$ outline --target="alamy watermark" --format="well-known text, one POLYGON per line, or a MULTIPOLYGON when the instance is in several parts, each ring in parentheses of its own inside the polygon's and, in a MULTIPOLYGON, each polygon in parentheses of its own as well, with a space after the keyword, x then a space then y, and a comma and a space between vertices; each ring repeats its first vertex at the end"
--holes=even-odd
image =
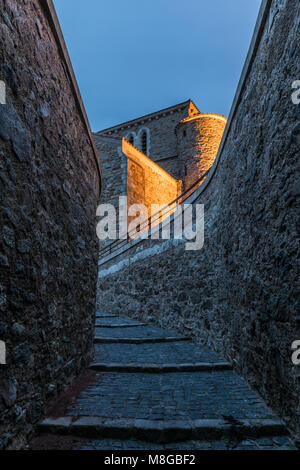
POLYGON ((0 80, 0 105, 5 105, 6 103, 6 86, 4 81, 0 80))
POLYGON ((153 240, 168 240, 173 239, 186 241, 185 249, 189 251, 202 249, 204 244, 204 204, 162 205, 152 204, 150 208, 150 215, 147 208, 144 204, 133 204, 127 208, 127 196, 119 197, 119 206, 117 211, 115 206, 111 204, 99 204, 96 215, 101 218, 97 225, 96 232, 100 241, 111 240, 122 240, 140 238, 144 239, 149 238, 153 240))
POLYGON ((295 80, 292 84, 292 89, 295 89, 291 96, 293 104, 298 105, 300 104, 300 80, 295 80))
POLYGON ((4 341, 0 340, 0 365, 5 365, 6 363, 6 345, 4 341))
POLYGON ((300 365, 300 340, 297 340, 293 342, 292 346, 292 350, 294 351, 292 355, 292 361, 294 365, 300 365))

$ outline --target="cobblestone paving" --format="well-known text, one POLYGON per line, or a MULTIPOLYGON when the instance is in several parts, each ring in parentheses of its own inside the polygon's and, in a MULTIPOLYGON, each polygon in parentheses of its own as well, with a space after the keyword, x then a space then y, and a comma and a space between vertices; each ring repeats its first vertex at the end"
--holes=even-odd
POLYGON ((213 352, 194 343, 187 342, 172 342, 174 343, 140 344, 95 344, 95 362, 104 362, 128 363, 155 363, 159 364, 170 363, 179 364, 177 363, 215 362, 219 362, 223 360, 220 356, 213 352))
POLYGON ((139 326, 126 329, 121 329, 102 328, 96 327, 95 332, 96 337, 109 338, 163 338, 171 336, 176 337, 181 336, 177 334, 169 331, 168 331, 150 326, 139 326))
POLYGON ((216 419, 225 415, 237 418, 269 418, 274 416, 264 405, 258 395, 251 390, 241 378, 231 371, 223 371, 215 373, 203 372, 155 374, 127 373, 97 373, 97 383, 81 393, 65 414, 75 416, 82 415, 103 417, 162 420, 199 419, 216 419))
MULTIPOLYGON (((71 423, 67 417, 72 417, 75 432, 78 418, 82 418, 94 439, 78 438, 73 449, 100 450, 237 450, 263 449, 282 450, 294 448, 288 438, 274 435, 268 437, 258 438, 262 433, 255 431, 256 438, 247 439, 237 429, 243 419, 257 420, 255 429, 263 429, 263 419, 270 419, 272 423, 279 421, 271 410, 267 408, 256 392, 252 391, 243 379, 230 370, 214 370, 214 363, 223 362, 223 358, 191 341, 158 343, 129 344, 114 342, 125 338, 167 338, 177 336, 175 333, 150 326, 141 326, 126 328, 95 327, 95 336, 105 338, 108 344, 95 344, 95 356, 94 361, 106 364, 108 368, 105 372, 94 372, 93 381, 83 383, 76 393, 69 393, 63 409, 63 414, 55 414, 56 418, 45 421, 44 433, 55 432, 55 422, 58 417, 63 417, 63 422, 71 423), (137 371, 126 371, 126 364, 194 364, 200 362, 211 363, 212 371, 170 372, 145 372, 137 366, 137 371), (230 442, 226 433, 222 431, 225 440, 207 440, 207 434, 203 435, 203 441, 191 440, 191 436, 202 436, 193 432, 196 420, 215 420, 205 422, 219 429, 230 428, 230 442), (163 441, 155 434, 148 435, 155 422, 158 430, 163 422, 171 430, 171 435, 165 434, 163 441), (106 425, 99 430, 99 420, 121 422, 121 432, 116 424, 112 435, 106 425), (182 440, 186 436, 187 441, 167 444, 160 443, 175 439, 173 430, 178 429, 177 438, 182 440), (123 364, 122 372, 114 372, 109 369, 112 363, 123 364), (131 430, 135 422, 145 430, 141 434, 131 430), (128 438, 134 436, 144 439, 145 434, 151 443, 128 438), (104 438, 113 435, 114 439, 104 438), (121 433, 122 439, 117 440, 121 433), (221 423, 221 428, 215 423, 221 423)), ((96 324, 105 322, 109 325, 130 324, 133 320, 122 318, 98 318, 96 324)), ((279 434, 277 426, 265 428, 279 434)), ((68 435, 68 424, 66 424, 66 435, 68 435)), ((220 434, 213 434, 219 439, 220 434)))

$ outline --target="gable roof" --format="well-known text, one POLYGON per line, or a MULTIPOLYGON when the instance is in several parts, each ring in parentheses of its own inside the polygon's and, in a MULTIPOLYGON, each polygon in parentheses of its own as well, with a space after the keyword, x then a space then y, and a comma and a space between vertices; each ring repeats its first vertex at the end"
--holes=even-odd
POLYGON ((196 109, 200 112, 191 99, 172 106, 137 118, 132 120, 127 121, 100 131, 96 132, 95 135, 105 134, 109 134, 113 133, 118 130, 128 129, 134 125, 138 124, 140 121, 145 122, 154 119, 159 116, 163 114, 170 114, 174 112, 189 106, 192 104, 196 109))

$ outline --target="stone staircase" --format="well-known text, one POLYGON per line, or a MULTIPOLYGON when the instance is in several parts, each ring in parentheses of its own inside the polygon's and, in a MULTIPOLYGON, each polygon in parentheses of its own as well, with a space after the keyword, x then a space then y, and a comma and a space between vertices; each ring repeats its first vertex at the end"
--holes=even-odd
POLYGON ((50 414, 39 426, 39 434, 32 444, 33 449, 55 448, 109 450, 162 450, 263 449, 282 450, 294 448, 283 423, 232 369, 231 365, 213 352, 200 347, 189 338, 126 318, 98 312, 95 329, 95 356, 88 376, 79 387, 70 390, 66 399, 62 398, 50 414))

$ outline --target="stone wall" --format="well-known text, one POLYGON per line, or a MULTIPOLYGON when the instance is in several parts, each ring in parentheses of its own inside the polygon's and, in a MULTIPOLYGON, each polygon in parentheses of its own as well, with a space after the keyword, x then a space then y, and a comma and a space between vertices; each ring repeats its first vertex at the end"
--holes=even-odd
POLYGON ((122 153, 122 138, 105 137, 94 134, 95 143, 100 157, 102 174, 101 198, 101 202, 104 203, 110 202, 111 203, 121 195, 126 195, 126 168, 127 162, 126 158, 122 153))
POLYGON ((92 351, 97 269, 97 244, 94 221, 99 193, 100 177, 96 151, 70 63, 51 1, 0 0, 0 79, 6 83, 7 105, 0 106, 0 340, 6 342, 6 365, 0 365, 0 448, 20 448, 45 410, 46 406, 90 360, 92 351))
POLYGON ((179 123, 176 129, 178 153, 180 170, 185 190, 189 188, 204 174, 210 169, 214 162, 219 148, 227 120, 222 116, 211 114, 200 114, 194 117, 185 119, 179 123))
POLYGON ((160 159, 158 159, 154 162, 156 163, 168 173, 177 179, 180 179, 181 172, 181 168, 180 168, 178 155, 177 155, 173 157, 168 157, 160 159))
POLYGON ((299 118, 300 108, 291 101, 292 82, 300 78, 300 55, 299 30, 300 6, 298 0, 263 2, 259 20, 221 147, 217 160, 197 201, 205 204, 205 241, 203 249, 197 252, 185 251, 184 244, 176 246, 166 245, 167 251, 156 242, 146 240, 102 264, 100 268, 98 299, 99 308, 111 313, 124 314, 192 334, 200 342, 225 355, 248 381, 287 422, 292 430, 299 433, 299 366, 294 366, 291 360, 291 343, 300 338, 299 317, 300 312, 299 293, 299 197, 300 193, 299 156, 300 135, 299 118))
MULTIPOLYGON (((101 164, 102 175, 101 186, 101 204, 109 204, 115 207, 117 218, 117 232, 119 229, 119 197, 127 195, 127 161, 126 157, 122 152, 122 140, 121 138, 106 136, 105 137, 94 134, 94 138, 101 164)), ((100 242, 100 248, 110 243, 112 240, 107 239, 100 242)))
MULTIPOLYGON (((181 193, 181 181, 178 181, 163 170, 156 164, 124 139, 123 142, 123 152, 127 157, 128 162, 127 171, 127 200, 128 208, 134 204, 142 204, 147 208, 147 214, 143 217, 146 219, 151 216, 151 205, 157 205, 164 207, 177 198, 181 193)), ((128 226, 132 219, 137 216, 133 215, 128 217, 128 226)))

